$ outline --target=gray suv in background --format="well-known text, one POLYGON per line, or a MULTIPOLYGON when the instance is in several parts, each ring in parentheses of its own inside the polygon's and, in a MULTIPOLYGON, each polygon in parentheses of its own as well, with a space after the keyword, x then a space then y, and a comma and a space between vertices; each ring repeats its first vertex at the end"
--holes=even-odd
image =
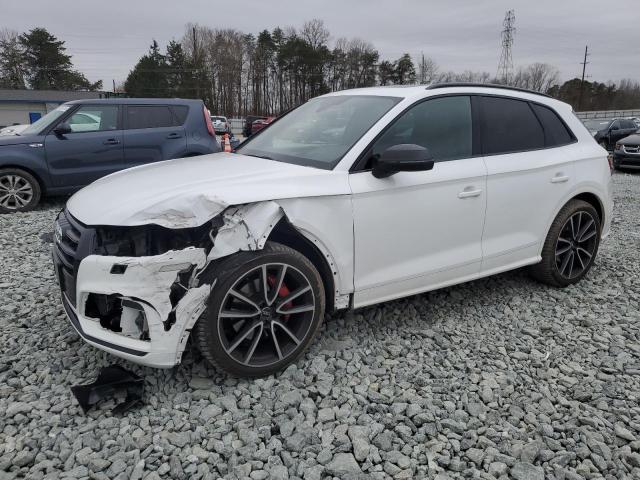
POLYGON ((0 138, 0 213, 29 210, 37 205, 41 197, 45 195, 69 194, 106 175, 128 168, 163 160, 200 155, 220 151, 208 111, 201 100, 161 99, 124 99, 81 100, 65 103, 43 117, 18 135, 0 138))

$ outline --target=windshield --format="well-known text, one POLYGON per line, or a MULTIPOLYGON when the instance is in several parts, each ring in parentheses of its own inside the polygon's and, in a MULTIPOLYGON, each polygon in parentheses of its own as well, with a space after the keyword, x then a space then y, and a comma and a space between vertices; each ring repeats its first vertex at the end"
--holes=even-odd
POLYGON ((587 128, 588 129, 594 131, 598 131, 607 128, 611 122, 610 120, 586 120, 585 119, 584 124, 587 128))
POLYGON ((358 140, 387 112, 402 99, 391 97, 356 95, 340 95, 313 99, 274 122, 254 137, 249 139, 237 149, 239 153, 305 166, 327 169, 332 169, 358 140))
POLYGON ((60 105, 60 106, 48 113, 32 124, 20 133, 20 135, 33 135, 38 134, 44 129, 48 127, 52 124, 61 116, 67 111, 71 108, 70 105, 60 105))
POLYGON ((226 120, 226 118, 224 117, 211 117, 212 121, 216 121, 225 122, 226 120))

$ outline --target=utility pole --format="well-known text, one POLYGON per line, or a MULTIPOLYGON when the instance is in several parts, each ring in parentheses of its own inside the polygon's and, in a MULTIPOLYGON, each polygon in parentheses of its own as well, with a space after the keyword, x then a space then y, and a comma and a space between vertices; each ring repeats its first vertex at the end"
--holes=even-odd
POLYGON ((116 88, 115 79, 112 79, 113 88, 113 92, 115 95, 116 91, 116 88))
POLYGON ((192 79, 193 78, 195 79, 196 93, 196 98, 201 98, 200 93, 200 77, 198 69, 200 66, 198 55, 197 35, 197 31, 195 26, 192 27, 193 45, 193 55, 194 63, 193 67, 195 68, 192 79))
POLYGON ((514 10, 507 10, 503 23, 503 29, 501 33, 501 42, 502 46, 501 55, 496 76, 497 79, 508 85, 510 81, 513 69, 512 50, 514 35, 516 30, 515 26, 515 15, 514 10))
POLYGON ((584 60, 581 63, 583 67, 579 94, 578 107, 578 111, 582 110, 581 109, 583 96, 584 84, 585 79, 586 65, 591 62, 587 62, 588 52, 588 46, 585 46, 584 60))

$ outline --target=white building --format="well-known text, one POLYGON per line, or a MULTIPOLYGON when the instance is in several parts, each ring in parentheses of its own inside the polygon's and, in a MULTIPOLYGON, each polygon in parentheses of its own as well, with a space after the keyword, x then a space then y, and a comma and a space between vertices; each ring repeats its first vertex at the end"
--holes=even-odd
POLYGON ((75 91, 37 90, 28 90, 0 89, 0 128, 11 125, 18 124, 28 124, 32 123, 45 114, 54 109, 59 105, 68 101, 81 99, 104 98, 105 94, 101 92, 75 91))

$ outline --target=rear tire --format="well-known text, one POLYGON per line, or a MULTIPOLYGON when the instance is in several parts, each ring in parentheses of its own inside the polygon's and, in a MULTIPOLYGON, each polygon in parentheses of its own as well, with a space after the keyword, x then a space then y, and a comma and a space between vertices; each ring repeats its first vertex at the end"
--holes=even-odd
POLYGON ((210 265, 209 271, 202 274, 201 283, 216 283, 208 300, 207 308, 196 324, 192 333, 194 342, 207 360, 213 365, 235 376, 248 377, 262 377, 278 372, 297 360, 307 349, 318 333, 324 317, 325 307, 325 292, 320 274, 309 260, 299 252, 288 247, 274 242, 267 242, 263 250, 250 252, 242 251, 210 265))
POLYGON ((41 196, 41 191, 40 184, 34 176, 24 170, 17 168, 4 168, 0 170, 0 213, 12 213, 31 210, 39 203, 41 196))
POLYGON ((595 208, 587 202, 580 200, 572 200, 563 207, 556 217, 551 226, 544 244, 542 252, 542 261, 531 267, 530 272, 533 278, 543 283, 557 287, 564 287, 577 283, 586 275, 592 266, 596 256, 599 245, 601 232, 601 221, 595 208))

